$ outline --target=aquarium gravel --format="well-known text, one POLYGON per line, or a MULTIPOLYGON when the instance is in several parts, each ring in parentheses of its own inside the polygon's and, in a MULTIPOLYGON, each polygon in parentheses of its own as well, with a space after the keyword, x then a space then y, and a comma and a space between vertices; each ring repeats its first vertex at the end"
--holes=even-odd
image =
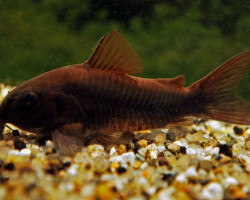
MULTIPOLYGON (((133 200, 154 199, 179 199, 183 200, 196 199, 250 199, 250 127, 223 123, 216 121, 197 120, 196 124, 188 128, 178 128, 151 130, 138 133, 138 139, 134 139, 131 143, 123 145, 104 147, 98 144, 86 146, 73 157, 61 157, 56 152, 51 138, 39 136, 18 130, 10 125, 14 130, 6 128, 3 136, 4 140, 0 140, 0 199, 87 199, 91 200, 102 199, 129 199, 133 200)), ((0 102, 11 88, 0 84, 0 102)))

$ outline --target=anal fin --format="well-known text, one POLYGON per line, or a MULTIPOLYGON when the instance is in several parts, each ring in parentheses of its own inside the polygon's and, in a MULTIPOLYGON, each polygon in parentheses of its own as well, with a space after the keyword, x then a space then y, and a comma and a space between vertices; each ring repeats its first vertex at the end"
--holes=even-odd
POLYGON ((103 133, 98 133, 90 143, 93 144, 99 143, 100 144, 106 147, 106 146, 111 145, 127 144, 128 143, 134 139, 135 137, 134 133, 128 132, 116 132, 112 133, 107 133, 109 134, 103 133))

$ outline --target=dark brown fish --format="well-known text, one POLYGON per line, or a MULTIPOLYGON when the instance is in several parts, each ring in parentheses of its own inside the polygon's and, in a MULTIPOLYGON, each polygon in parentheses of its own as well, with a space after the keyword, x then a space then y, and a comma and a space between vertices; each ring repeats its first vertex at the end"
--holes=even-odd
POLYGON ((56 69, 38 76, 21 84, 9 93, 2 102, 0 109, 0 124, 11 123, 24 130, 45 135, 52 135, 56 148, 62 155, 72 155, 81 149, 83 145, 93 143, 100 143, 104 145, 126 142, 130 137, 127 133, 134 131, 157 128, 181 121, 189 116, 212 119, 239 124, 250 124, 250 106, 234 95, 234 91, 245 73, 250 67, 250 51, 242 53, 230 59, 206 76, 188 87, 184 87, 185 81, 184 75, 169 79, 150 79, 134 77, 128 74, 142 73, 143 67, 141 59, 131 48, 117 31, 114 30, 100 40, 95 51, 86 62, 56 69))

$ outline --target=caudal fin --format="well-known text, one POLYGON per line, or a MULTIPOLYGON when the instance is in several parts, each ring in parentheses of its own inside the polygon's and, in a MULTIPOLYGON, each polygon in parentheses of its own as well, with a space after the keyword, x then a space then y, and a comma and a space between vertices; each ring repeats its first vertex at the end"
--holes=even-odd
POLYGON ((190 88, 202 95, 199 99, 199 103, 202 107, 202 113, 198 116, 205 118, 213 119, 226 122, 246 125, 250 125, 250 105, 245 102, 235 95, 234 91, 238 86, 245 73, 250 69, 250 51, 247 51, 235 56, 224 63, 215 70, 200 80, 191 85, 190 88))

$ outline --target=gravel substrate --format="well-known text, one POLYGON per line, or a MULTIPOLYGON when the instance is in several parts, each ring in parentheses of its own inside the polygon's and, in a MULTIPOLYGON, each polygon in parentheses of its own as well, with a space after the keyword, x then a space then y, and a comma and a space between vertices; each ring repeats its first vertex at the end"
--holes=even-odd
MULTIPOLYGON (((188 130, 176 129, 162 129, 144 132, 139 135, 146 135, 145 139, 135 140, 128 145, 111 146, 107 148, 97 144, 83 147, 82 152, 77 153, 73 158, 60 156, 55 152, 53 143, 50 138, 39 137, 33 134, 20 131, 15 131, 5 128, 4 139, 0 141, 0 199, 88 199, 92 200, 101 199, 129 199, 133 200, 154 199, 214 199, 250 199, 250 127, 227 124, 215 121, 201 121, 188 130)), ((5 85, 0 85, 1 94, 0 101, 8 89, 5 85)))

